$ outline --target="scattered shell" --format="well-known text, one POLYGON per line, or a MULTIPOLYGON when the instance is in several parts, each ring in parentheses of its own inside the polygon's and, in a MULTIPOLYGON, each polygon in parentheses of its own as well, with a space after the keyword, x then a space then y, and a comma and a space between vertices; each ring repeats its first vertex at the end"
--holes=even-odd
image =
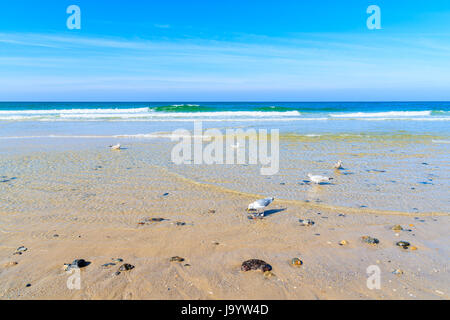
POLYGON ((379 240, 376 238, 375 238, 368 236, 364 236, 361 238, 363 242, 373 245, 375 245, 379 243, 379 240))
POLYGON ((400 269, 397 269, 395 270, 391 273, 398 275, 405 273, 400 269))
POLYGON ((18 262, 14 261, 6 263, 3 265, 6 269, 7 268, 12 267, 18 264, 18 262))
POLYGON ((174 223, 176 224, 174 225, 179 226, 183 226, 187 224, 184 222, 178 221, 174 223))
POLYGON ((123 262, 123 259, 119 258, 114 258, 111 260, 115 263, 118 263, 123 262))
POLYGON ((264 277, 267 278, 269 278, 275 276, 271 271, 265 271, 264 273, 264 277))
POLYGON ((208 212, 209 213, 213 214, 213 213, 217 212, 213 209, 209 209, 208 212))
POLYGON ((244 261, 241 266, 241 270, 243 271, 256 270, 261 270, 264 272, 273 270, 272 269, 272 267, 264 261, 263 260, 255 259, 249 259, 251 260, 244 261))
POLYGON ((400 226, 402 225, 396 225, 392 227, 392 230, 397 231, 401 231, 404 229, 400 226))
POLYGON ((293 258, 291 261, 291 265, 296 266, 300 266, 304 263, 298 258, 293 258))
POLYGON ((119 267, 119 271, 127 271, 131 270, 135 268, 133 265, 126 263, 124 264, 119 267))
POLYGON ((16 254, 20 255, 24 252, 27 251, 27 248, 23 246, 22 246, 18 248, 17 248, 15 252, 13 253, 16 254))
POLYGON ((396 245, 402 247, 404 249, 408 249, 408 248, 410 245, 410 243, 406 241, 400 241, 396 243, 396 245))
POLYGON ((348 241, 344 240, 343 240, 339 242, 339 245, 343 246, 348 244, 348 241))
POLYGON ((173 256, 175 257, 171 257, 170 260, 172 262, 183 262, 185 259, 181 257, 177 256, 173 256))
POLYGON ((411 245, 410 250, 417 250, 417 247, 413 246, 412 247, 411 245))
POLYGON ((300 224, 304 226, 311 226, 315 224, 314 221, 313 221, 310 219, 304 219, 306 220, 299 219, 300 224))

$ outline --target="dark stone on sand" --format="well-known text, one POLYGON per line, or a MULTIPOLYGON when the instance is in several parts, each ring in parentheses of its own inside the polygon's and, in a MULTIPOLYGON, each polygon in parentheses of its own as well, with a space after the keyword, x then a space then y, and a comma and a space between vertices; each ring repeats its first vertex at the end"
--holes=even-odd
POLYGON ((209 208, 208 213, 212 213, 212 214, 216 212, 214 209, 210 209, 209 208))
POLYGON ((176 223, 175 221, 175 225, 178 226, 183 226, 187 224, 184 222, 177 221, 176 223))
POLYGON ((119 267, 119 271, 127 271, 131 270, 135 268, 133 265, 126 263, 124 264, 119 267))
POLYGON ((177 256, 173 256, 175 257, 171 257, 170 260, 172 262, 183 262, 185 259, 181 257, 177 256))
POLYGON ((70 264, 64 264, 64 267, 66 271, 68 271, 73 268, 82 268, 87 266, 91 263, 89 262, 88 262, 83 259, 76 259, 70 264))
POLYGON ((410 243, 406 241, 399 241, 395 244, 398 246, 402 247, 404 249, 408 249, 408 248, 410 245, 410 243))
POLYGON ((255 259, 249 259, 251 260, 244 261, 241 266, 241 270, 243 271, 256 270, 260 270, 264 272, 273 270, 272 269, 272 267, 264 261, 263 260, 255 259))
POLYGON ((74 267, 82 268, 87 266, 89 263, 83 259, 76 259, 72 262, 71 266, 74 267))
POLYGON ((168 196, 169 194, 170 193, 165 193, 161 196, 168 196))
POLYGON ((26 283, 26 287, 31 287, 31 284, 29 282, 27 285, 26 283))

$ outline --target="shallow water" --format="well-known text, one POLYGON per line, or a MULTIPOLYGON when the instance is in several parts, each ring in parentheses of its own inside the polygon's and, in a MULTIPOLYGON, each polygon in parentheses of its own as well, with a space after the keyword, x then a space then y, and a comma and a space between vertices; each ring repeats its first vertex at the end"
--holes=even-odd
MULTIPOLYGON (((19 182, 26 181, 33 184, 44 183, 50 167, 55 177, 48 185, 70 171, 73 179, 95 177, 100 180, 104 178, 75 163, 97 165, 96 158, 118 157, 109 153, 107 146, 119 142, 126 147, 121 153, 135 159, 129 166, 135 169, 135 162, 161 166, 190 179, 242 192, 344 207, 392 210, 419 214, 426 212, 450 212, 450 102, 320 103, 168 103, 0 103, 0 176, 5 176, 0 184, 0 196, 11 196, 9 186, 19 189, 21 197, 28 197, 29 184, 19 182), (169 139, 173 130, 182 129, 193 131, 193 120, 202 120, 203 129, 216 128, 225 134, 225 129, 278 129, 281 135, 279 172, 272 176, 261 176, 260 171, 261 165, 174 165, 170 153, 175 143, 169 139), (307 173, 326 175, 334 178, 329 185, 311 185, 307 180, 307 173), (338 159, 344 162, 344 170, 334 170, 333 165, 338 159)), ((133 173, 128 170, 113 173, 124 180, 133 173)), ((137 169, 133 174, 141 174, 137 169)))

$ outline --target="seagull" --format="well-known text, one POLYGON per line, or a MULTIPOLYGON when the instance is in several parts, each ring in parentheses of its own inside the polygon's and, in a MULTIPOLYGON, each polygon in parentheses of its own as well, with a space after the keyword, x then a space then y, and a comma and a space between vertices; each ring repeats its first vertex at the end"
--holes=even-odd
POLYGON ((260 216, 264 216, 264 211, 265 213, 264 208, 271 204, 274 200, 274 197, 268 197, 270 198, 260 199, 248 205, 247 211, 256 210, 258 214, 260 216), (262 213, 258 213, 259 209, 260 210, 263 209, 262 213))
POLYGON ((121 149, 121 145, 119 144, 115 144, 117 145, 113 145, 109 146, 111 150, 120 150, 121 149))
POLYGON ((342 169, 343 168, 342 163, 342 162, 340 159, 334 166, 335 169, 342 169))
POLYGON ((313 183, 319 184, 324 182, 328 182, 334 178, 328 177, 327 177, 319 175, 313 175, 309 173, 308 176, 313 183))

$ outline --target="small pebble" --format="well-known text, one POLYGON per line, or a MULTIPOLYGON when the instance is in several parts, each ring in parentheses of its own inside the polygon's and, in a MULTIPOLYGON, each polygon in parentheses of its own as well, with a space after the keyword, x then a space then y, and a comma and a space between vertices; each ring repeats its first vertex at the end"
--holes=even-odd
POLYGON ((119 267, 119 271, 127 271, 131 270, 135 268, 133 265, 126 263, 124 264, 119 267))
POLYGON ((306 220, 299 219, 300 224, 303 226, 311 226, 315 224, 314 221, 313 221, 310 219, 304 219, 306 220))
POLYGON ((27 251, 27 248, 23 246, 20 247, 16 249, 16 253, 21 254, 23 254, 21 253, 27 251))
POLYGON ((410 245, 410 243, 406 241, 400 241, 396 243, 396 245, 402 247, 404 249, 408 249, 408 248, 410 245))
POLYGON ((304 263, 298 258, 293 258, 291 261, 291 265, 296 266, 300 266, 304 263))
POLYGON ((361 238, 363 242, 373 245, 375 245, 379 243, 379 240, 376 238, 375 238, 368 236, 364 236, 361 238))
POLYGON ((101 266, 104 268, 108 268, 117 264, 113 263, 106 263, 101 266))
POLYGON ((171 257, 170 260, 172 262, 183 262, 185 259, 181 257, 177 256, 173 256, 175 257, 171 257))
POLYGON ((348 241, 344 240, 343 240, 339 242, 339 245, 343 246, 348 244, 348 241))

